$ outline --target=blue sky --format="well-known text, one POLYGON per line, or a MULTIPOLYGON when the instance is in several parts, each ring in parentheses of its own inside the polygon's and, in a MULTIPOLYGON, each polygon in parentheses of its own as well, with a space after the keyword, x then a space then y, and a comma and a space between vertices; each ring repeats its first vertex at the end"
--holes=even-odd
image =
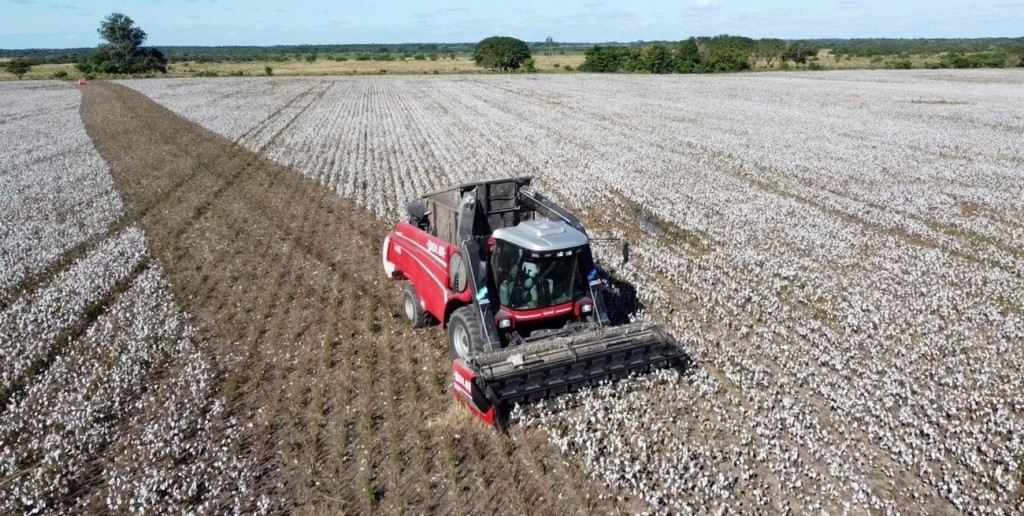
POLYGON ((633 0, 626 2, 594 0, 560 1, 548 0, 490 1, 446 0, 431 2, 408 0, 381 0, 357 3, 322 0, 295 0, 287 2, 266 0, 0 0, 0 48, 56 48, 94 46, 100 42, 96 30, 102 17, 119 10, 132 18, 149 34, 149 45, 249 45, 350 43, 449 42, 475 41, 494 34, 508 35, 535 42, 550 36, 559 41, 599 41, 676 40, 693 35, 735 34, 757 37, 808 38, 841 37, 1024 37, 1024 0, 964 1, 934 0, 883 1, 879 0, 784 0, 772 2, 749 0, 633 0))

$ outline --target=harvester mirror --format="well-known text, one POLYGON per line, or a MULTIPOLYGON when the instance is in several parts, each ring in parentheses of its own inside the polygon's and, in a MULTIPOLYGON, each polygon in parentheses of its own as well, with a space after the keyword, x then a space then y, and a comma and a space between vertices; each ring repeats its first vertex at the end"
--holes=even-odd
POLYGON ((453 253, 449 260, 449 284, 452 290, 457 293, 461 293, 466 289, 468 282, 468 275, 466 272, 464 260, 460 253, 453 253))

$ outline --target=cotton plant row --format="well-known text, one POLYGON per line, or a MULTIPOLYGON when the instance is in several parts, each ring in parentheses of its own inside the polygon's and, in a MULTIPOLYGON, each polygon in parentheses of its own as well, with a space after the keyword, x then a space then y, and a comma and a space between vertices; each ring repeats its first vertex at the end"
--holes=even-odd
MULTIPOLYGON (((185 326, 179 316, 172 322, 183 331, 169 352, 168 362, 172 364, 166 380, 152 384, 129 404, 126 412, 133 414, 126 422, 124 432, 114 437, 105 454, 101 476, 107 482, 93 495, 106 509, 114 512, 153 513, 191 512, 196 513, 224 512, 264 512, 269 506, 269 500, 253 492, 253 468, 238 448, 240 441, 238 421, 226 415, 224 400, 218 395, 213 366, 196 337, 194 328, 185 326)), ((151 292, 169 305, 173 303, 167 285, 158 277, 151 292)))
POLYGON ((134 226, 105 240, 31 296, 22 297, 0 314, 0 352, 5 358, 0 364, 0 388, 7 392, 25 380, 26 374, 53 353, 62 336, 86 316, 86 312, 93 309, 148 256, 143 232, 134 226))
POLYGON ((42 270, 74 246, 102 233, 124 212, 121 200, 114 189, 107 166, 94 149, 78 113, 79 93, 74 87, 63 83, 0 83, 0 222, 0 307, 17 295, 10 290, 29 276, 42 270))
POLYGON ((169 109, 184 114, 190 119, 232 140, 238 141, 283 109, 292 101, 323 81, 319 79, 299 80, 283 78, 269 78, 265 80, 255 81, 250 78, 224 78, 204 83, 203 102, 196 103, 195 90, 193 82, 174 79, 162 79, 118 81, 151 97, 160 99, 162 104, 169 109), (195 110, 200 104, 205 106, 195 110))
MULTIPOLYGON (((856 73, 695 77, 598 76, 338 79, 311 105, 305 92, 324 83, 297 79, 292 90, 270 91, 267 79, 238 84, 259 105, 297 106, 229 130, 232 135, 283 126, 277 136, 249 147, 307 175, 388 219, 396 216, 405 200, 430 189, 479 177, 535 175, 542 190, 598 221, 595 234, 631 237, 631 264, 616 264, 617 274, 635 284, 647 317, 669 325, 702 367, 688 389, 657 382, 626 387, 615 407, 635 434, 648 434, 679 423, 677 403, 688 403, 701 431, 684 453, 662 447, 656 462, 676 472, 695 464, 703 473, 669 490, 656 475, 621 477, 628 465, 643 463, 651 448, 620 446, 621 462, 589 463, 597 477, 647 496, 658 491, 658 507, 741 507, 789 500, 791 510, 816 511, 822 500, 837 500, 830 508, 887 511, 941 502, 956 510, 1019 511, 1024 448, 1018 435, 1024 411, 1021 380, 1024 298, 1021 244, 1024 183, 1018 172, 1024 149, 1019 136, 1024 76, 1015 72, 856 73), (644 217, 654 217, 694 234, 697 244, 642 226, 644 217), (739 443, 714 440, 717 435, 736 435, 739 443)), ((563 410, 536 420, 559 439, 605 441, 611 433, 583 420, 587 411, 563 410)), ((192 100, 174 108, 195 119, 215 120, 222 84, 187 80, 171 83, 192 100)))
POLYGON ((0 475, 10 480, 0 490, 4 512, 36 512, 62 509, 76 482, 111 443, 118 439, 118 420, 134 411, 133 400, 145 391, 155 372, 170 364, 172 358, 184 358, 191 332, 172 300, 158 269, 152 268, 139 275, 103 316, 38 378, 33 381, 23 396, 6 411, 0 423, 0 475))

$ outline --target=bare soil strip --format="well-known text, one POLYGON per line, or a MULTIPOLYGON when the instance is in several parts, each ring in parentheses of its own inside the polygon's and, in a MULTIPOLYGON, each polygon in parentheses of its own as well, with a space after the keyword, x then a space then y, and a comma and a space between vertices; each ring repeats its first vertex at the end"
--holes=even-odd
POLYGON ((220 371, 221 392, 243 431, 243 451, 258 469, 252 499, 268 494, 276 510, 316 513, 422 512, 523 513, 632 512, 644 508, 585 480, 580 470, 566 466, 543 436, 533 430, 515 429, 511 438, 473 421, 452 399, 448 391, 449 361, 441 329, 409 330, 396 309, 397 288, 381 276, 378 247, 389 225, 295 172, 260 157, 158 105, 141 94, 119 85, 97 82, 83 89, 82 118, 99 152, 109 164, 128 215, 146 231, 153 259, 164 267, 178 303, 193 317, 203 342, 220 371))

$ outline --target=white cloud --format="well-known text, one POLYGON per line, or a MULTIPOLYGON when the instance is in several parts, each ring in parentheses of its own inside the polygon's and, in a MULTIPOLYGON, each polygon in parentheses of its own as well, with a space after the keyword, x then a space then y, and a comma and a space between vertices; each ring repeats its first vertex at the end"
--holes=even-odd
POLYGON ((697 9, 715 9, 721 6, 720 5, 717 0, 694 0, 693 7, 697 9))

